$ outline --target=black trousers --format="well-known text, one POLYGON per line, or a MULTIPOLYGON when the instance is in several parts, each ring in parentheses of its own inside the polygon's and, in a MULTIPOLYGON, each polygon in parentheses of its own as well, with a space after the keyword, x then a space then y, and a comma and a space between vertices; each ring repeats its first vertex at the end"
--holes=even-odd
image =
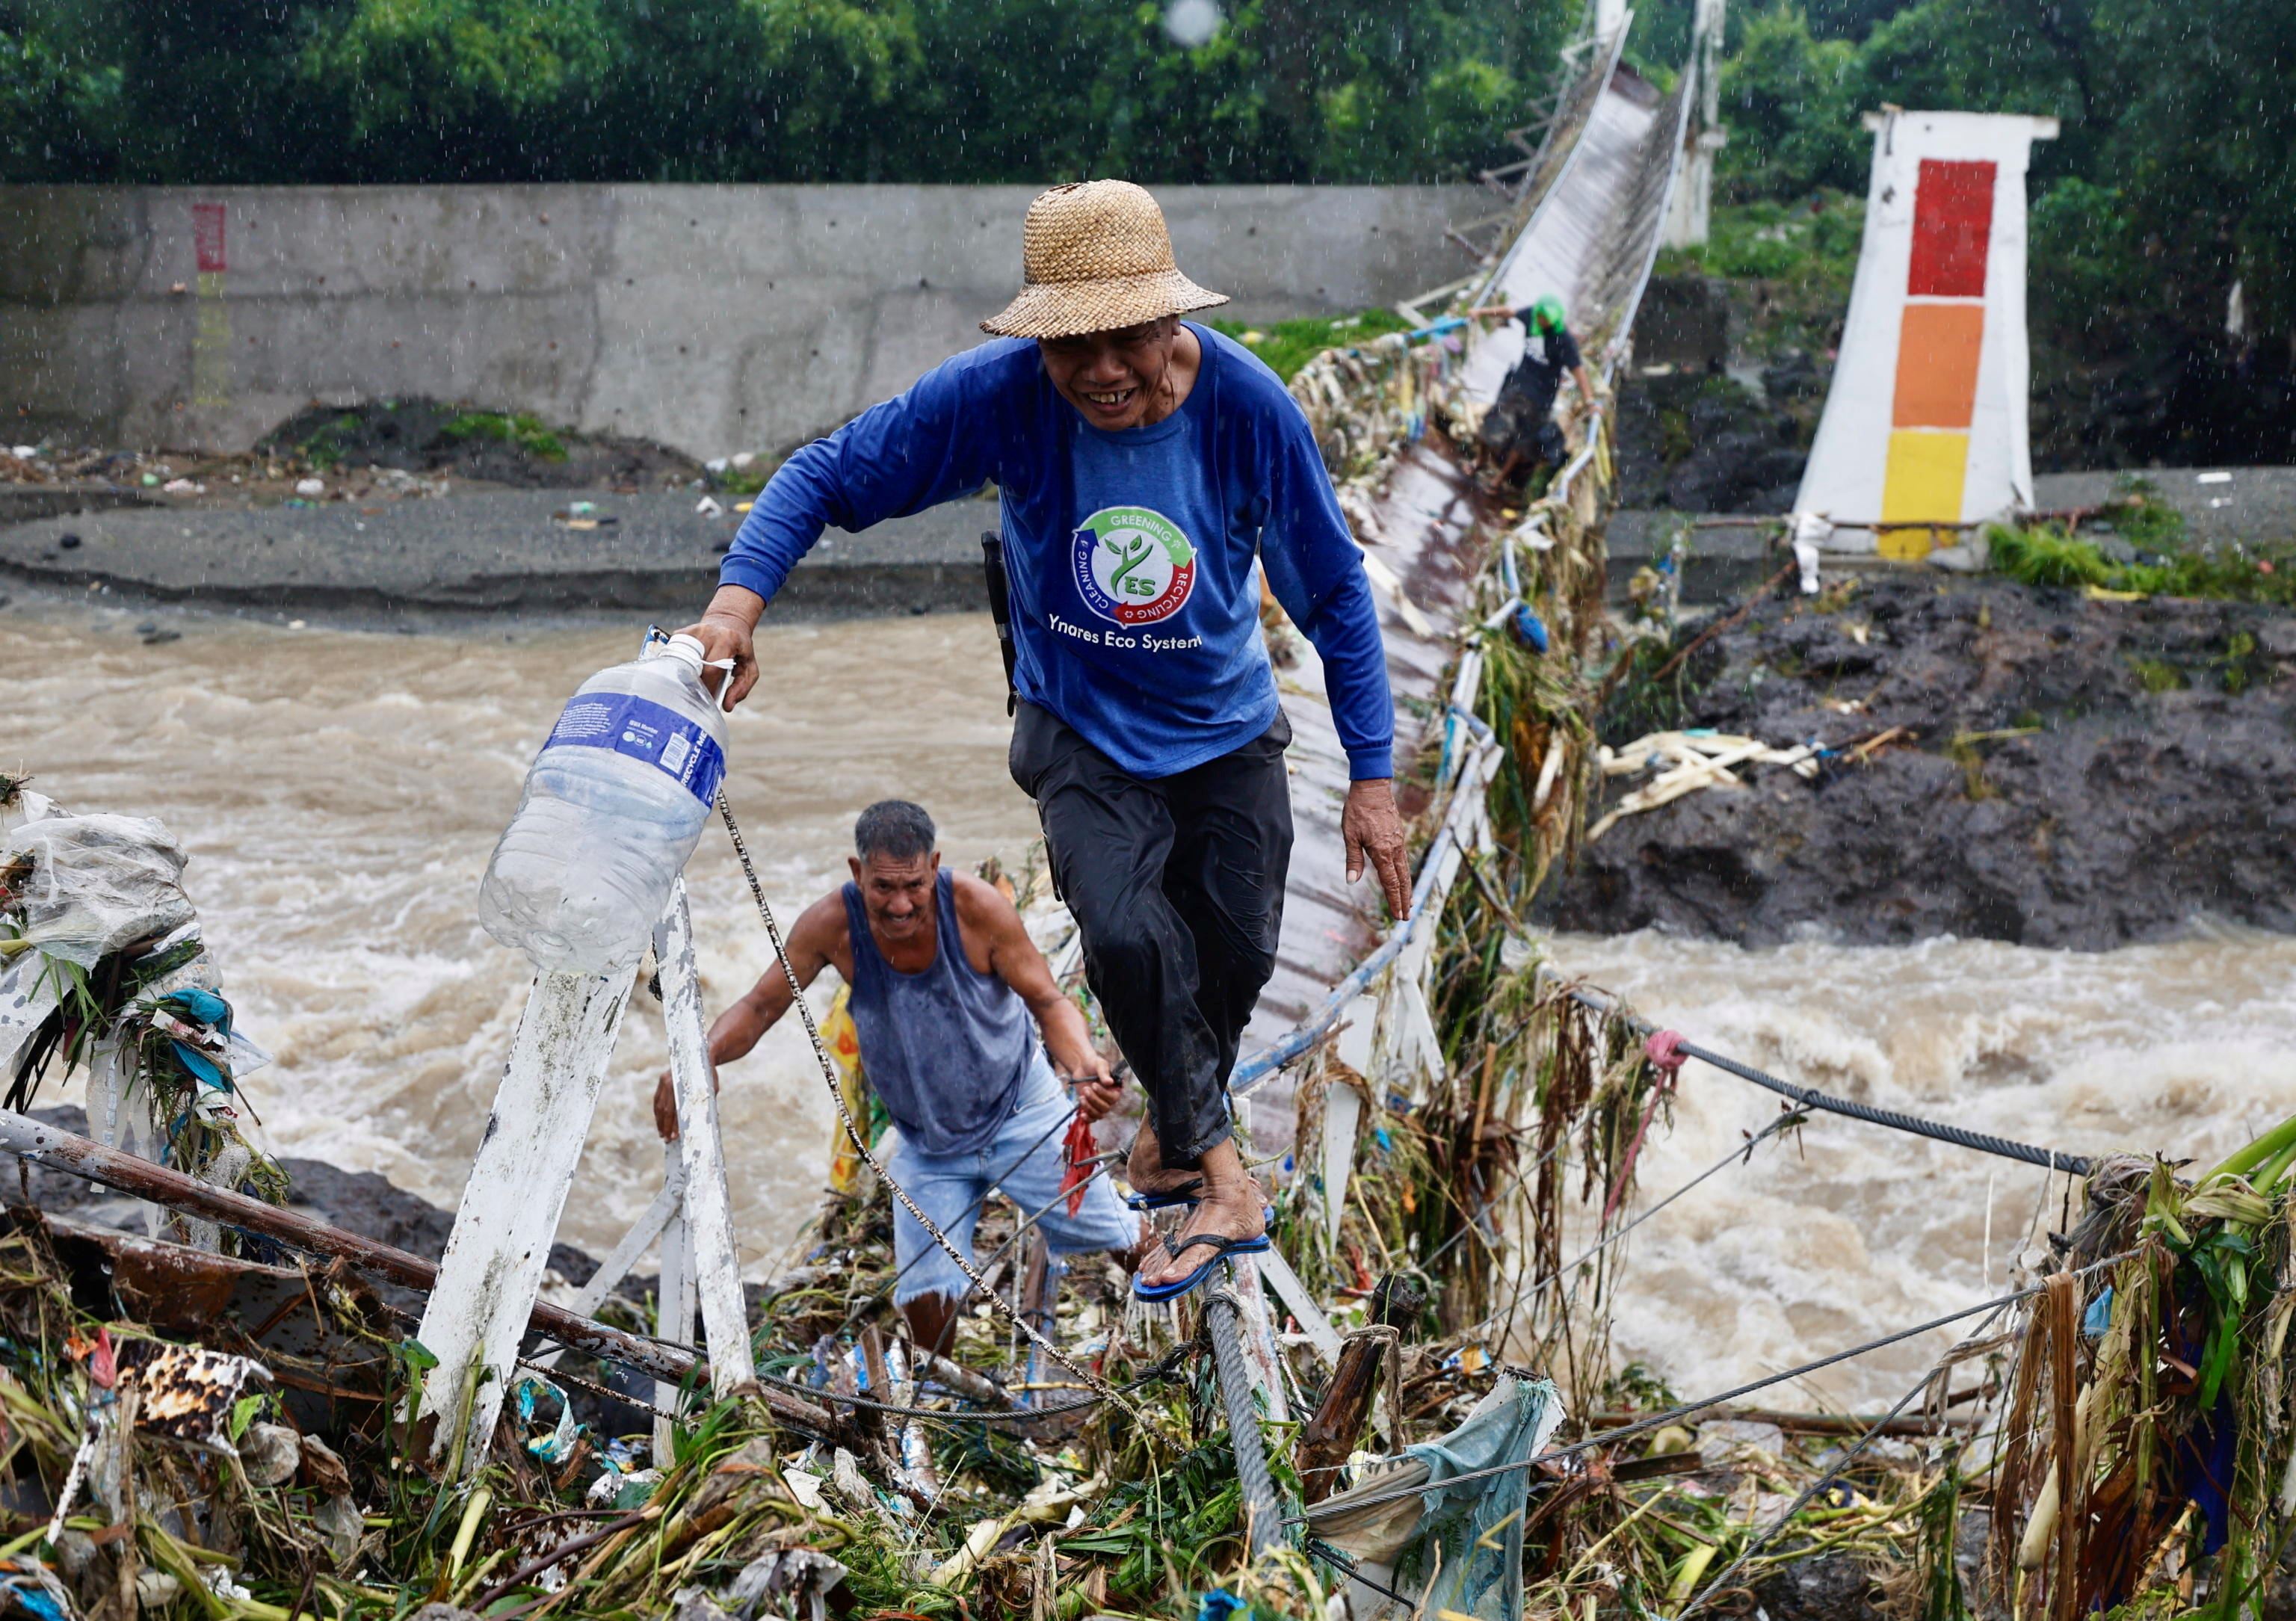
POLYGON ((1275 965, 1292 827, 1283 752, 1292 734, 1281 713, 1268 733, 1229 754, 1172 776, 1151 781, 1131 776, 1052 713, 1023 702, 1018 706, 1009 761, 1013 780, 1037 801, 1056 887, 1080 927, 1087 979, 1122 1052, 1144 1086, 1164 1165, 1193 1169, 1204 1151, 1230 1136, 1226 1086, 1244 1027, 1275 965))
POLYGON ((1540 396, 1503 387, 1499 396, 1486 413, 1478 430, 1479 442, 1500 462, 1515 455, 1528 463, 1529 471, 1542 466, 1560 465, 1567 451, 1567 441, 1562 429, 1552 420, 1555 389, 1550 387, 1540 396))

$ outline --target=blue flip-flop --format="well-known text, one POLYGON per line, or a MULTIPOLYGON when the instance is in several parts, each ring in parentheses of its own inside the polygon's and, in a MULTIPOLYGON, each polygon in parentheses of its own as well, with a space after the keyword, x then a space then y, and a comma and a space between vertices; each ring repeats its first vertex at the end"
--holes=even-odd
POLYGON ((1220 1261, 1240 1255, 1267 1252, 1272 1246, 1265 1234, 1244 1240, 1205 1232, 1168 1247, 1175 1257, 1198 1247, 1211 1247, 1216 1253, 1185 1276, 1163 1285, 1144 1288, 1136 1276, 1131 1288, 1135 1298, 1144 1303, 1162 1303, 1185 1295, 1202 1284, 1220 1261))
POLYGON ((1126 1197, 1126 1203, 1133 1211, 1144 1213, 1181 1206, 1193 1206, 1201 1201, 1204 1185, 1202 1179, 1198 1177, 1163 1191, 1129 1193, 1126 1197))

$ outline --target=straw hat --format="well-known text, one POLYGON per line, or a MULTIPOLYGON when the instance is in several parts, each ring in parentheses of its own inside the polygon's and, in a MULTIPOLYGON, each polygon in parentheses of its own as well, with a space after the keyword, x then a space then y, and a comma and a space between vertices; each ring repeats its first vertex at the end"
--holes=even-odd
POLYGON ((1054 338, 1119 329, 1165 316, 1225 304, 1229 300, 1194 283, 1177 270, 1162 213, 1149 192, 1127 181, 1102 180, 1055 187, 1038 195, 1029 209, 1023 229, 1024 289, 1002 312, 980 323, 982 331, 1003 337, 1054 338))

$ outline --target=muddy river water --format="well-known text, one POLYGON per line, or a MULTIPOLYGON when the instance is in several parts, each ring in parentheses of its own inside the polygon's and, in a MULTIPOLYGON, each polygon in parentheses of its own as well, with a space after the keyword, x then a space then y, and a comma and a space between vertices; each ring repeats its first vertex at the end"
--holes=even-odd
MULTIPOLYGON (((572 685, 635 645, 623 628, 414 636, 299 628, 194 617, 166 621, 181 639, 145 646, 134 612, 20 605, 0 612, 0 765, 27 767, 67 806, 162 816, 193 856, 186 879, 244 1028, 278 1060, 250 1084, 272 1147, 374 1171, 443 1206, 455 1202, 530 976, 474 921, 475 886, 538 739, 572 685)), ((2212 1156, 2296 1108, 2296 941, 2200 927, 2178 941, 2088 956, 1945 939, 1907 948, 1848 948, 1815 940, 1761 953, 1649 936, 1558 938, 1554 958, 1708 1044, 1822 1088, 2078 1153, 2126 1148, 2212 1156)), ((1688 1392, 1712 1388, 1983 1298, 2034 1229, 2060 1220, 2062 1178, 1823 1116, 1689 1195, 1635 1234, 1614 1343, 1688 1392)), ((985 618, 938 616, 769 629, 758 643, 766 680, 731 726, 729 787, 775 905, 791 912, 840 878, 854 812, 881 796, 918 798, 939 821, 950 860, 1026 853, 1034 811, 1005 776, 1002 679, 985 618)), ((783 1029, 726 1076, 726 1116, 737 1224, 753 1271, 770 1268, 816 1196, 830 1115, 797 1030, 783 1029)), ((652 1003, 639 999, 623 1034, 561 1236, 602 1252, 659 1186, 662 1159, 646 1104, 664 1046, 652 1003)), ((1647 1198, 1671 1191, 1776 1113, 1774 1097, 1693 1063, 1670 1134, 1654 1137, 1641 1174, 1647 1198)), ((769 955, 723 837, 709 834, 690 872, 706 999, 714 1010, 750 984, 769 955)), ((1909 1347, 1821 1377, 1779 1404, 1890 1400, 1935 1348, 1909 1347)))

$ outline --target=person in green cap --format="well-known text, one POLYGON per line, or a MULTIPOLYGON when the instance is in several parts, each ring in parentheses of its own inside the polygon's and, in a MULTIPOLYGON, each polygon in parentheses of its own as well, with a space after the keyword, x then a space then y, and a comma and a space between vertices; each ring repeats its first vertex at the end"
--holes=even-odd
POLYGON ((1568 372, 1588 405, 1595 404, 1595 395, 1576 341, 1566 324, 1564 307, 1559 298, 1548 294, 1519 309, 1505 306, 1480 307, 1470 312, 1474 317, 1513 319, 1522 323, 1526 333, 1523 356, 1507 376, 1478 431, 1479 441, 1500 462, 1495 481, 1503 485, 1521 469, 1529 473, 1561 463, 1566 448, 1563 434, 1552 414, 1562 375, 1568 372))

